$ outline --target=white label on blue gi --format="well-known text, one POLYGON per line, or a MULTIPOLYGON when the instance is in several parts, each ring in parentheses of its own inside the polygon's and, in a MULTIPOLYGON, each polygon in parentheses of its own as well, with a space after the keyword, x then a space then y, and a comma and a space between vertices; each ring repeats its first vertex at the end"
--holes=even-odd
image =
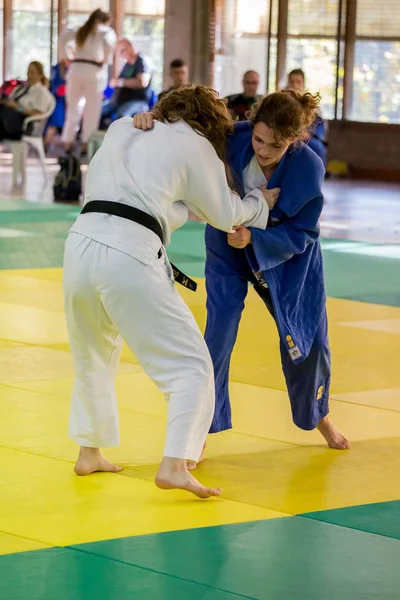
POLYGON ((301 352, 300 352, 298 347, 296 346, 295 346, 291 349, 289 349, 289 353, 293 361, 301 357, 301 352))

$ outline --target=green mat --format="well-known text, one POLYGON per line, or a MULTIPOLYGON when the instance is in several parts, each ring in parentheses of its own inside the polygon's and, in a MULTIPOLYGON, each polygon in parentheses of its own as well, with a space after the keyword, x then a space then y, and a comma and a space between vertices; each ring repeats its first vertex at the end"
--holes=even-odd
MULTIPOLYGON (((79 208, 74 206, 34 204, 21 201, 3 201, 0 205, 0 269, 11 269, 62 267, 64 241, 70 227, 79 212, 79 208)), ((386 246, 336 240, 321 240, 324 255, 327 296, 395 306, 400 306, 400 246, 386 246)), ((190 276, 204 277, 205 250, 204 245, 204 228, 202 224, 190 222, 173 234, 168 253, 171 260, 190 276)))
MULTIPOLYGON (((143 600, 219 600, 239 598, 268 600, 398 600, 400 587, 400 542, 396 539, 324 522, 316 513, 313 519, 300 516, 110 540, 68 547, 28 552, 0 557, 0 597, 9 600, 143 600)), ((329 511, 324 516, 329 521, 329 511)))

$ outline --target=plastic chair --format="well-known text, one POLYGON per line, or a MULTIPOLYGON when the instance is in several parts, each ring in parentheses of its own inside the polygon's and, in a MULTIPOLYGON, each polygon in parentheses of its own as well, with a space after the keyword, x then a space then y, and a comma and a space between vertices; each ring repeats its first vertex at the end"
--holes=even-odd
POLYGON ((148 102, 150 111, 153 107, 154 107, 158 100, 158 96, 154 89, 152 88, 151 87, 148 91, 148 102))
POLYGON ((28 146, 32 146, 37 151, 45 179, 48 179, 45 160, 46 158, 43 139, 43 133, 48 119, 52 114, 56 105, 56 99, 52 96, 46 112, 36 115, 28 117, 24 120, 22 137, 20 141, 9 141, 13 157, 13 186, 17 185, 20 179, 24 184, 26 176, 26 166, 27 150, 28 146), (26 133, 29 123, 35 123, 35 135, 27 135, 26 133))

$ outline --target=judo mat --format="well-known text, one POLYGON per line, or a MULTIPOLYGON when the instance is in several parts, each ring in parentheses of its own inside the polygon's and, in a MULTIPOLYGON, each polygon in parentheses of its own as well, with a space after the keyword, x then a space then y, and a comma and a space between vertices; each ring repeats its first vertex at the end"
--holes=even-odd
MULTIPOLYGON (((302 432, 293 425, 280 364, 276 327, 256 294, 250 290, 232 363, 231 378, 234 430, 209 437, 206 460, 198 469, 198 477, 206 484, 222 486, 222 498, 200 501, 180 491, 162 492, 152 483, 163 448, 166 411, 164 399, 138 365, 128 349, 124 348, 117 384, 121 423, 121 447, 108 450, 106 456, 124 466, 124 472, 79 478, 72 474, 78 448, 66 437, 73 372, 63 314, 61 265, 65 236, 78 211, 76 207, 40 205, 3 201, 0 205, 0 596, 1 600, 227 600, 237 598, 268 600, 392 600, 400 598, 400 391, 399 368, 400 326, 400 246, 323 239, 333 366, 331 417, 353 445, 349 452, 328 450, 318 432, 302 432)), ((189 224, 174 234, 169 253, 171 260, 200 284, 196 294, 178 286, 202 328, 205 322, 204 259, 203 225, 189 224)))

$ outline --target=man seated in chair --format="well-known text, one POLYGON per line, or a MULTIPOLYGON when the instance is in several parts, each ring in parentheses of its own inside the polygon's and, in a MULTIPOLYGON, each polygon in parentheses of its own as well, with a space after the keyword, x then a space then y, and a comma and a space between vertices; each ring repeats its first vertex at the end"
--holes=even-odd
MULTIPOLYGON (((34 61, 29 64, 27 75, 27 84, 22 86, 17 86, 13 91, 8 99, 1 100, 0 105, 0 140, 20 140, 24 132, 24 120, 28 117, 36 115, 45 114, 49 107, 52 97, 48 89, 48 81, 44 73, 43 65, 39 61, 34 61)), ((34 131, 28 131, 31 135, 34 131)))
POLYGON ((118 42, 118 50, 120 55, 126 62, 118 78, 110 80, 110 87, 114 88, 114 92, 111 98, 103 104, 102 115, 102 128, 110 124, 114 117, 119 118, 128 116, 130 117, 142 112, 147 112, 149 109, 149 92, 151 81, 151 71, 145 59, 136 51, 129 39, 123 38, 118 42))
POLYGON ((253 106, 261 97, 257 92, 260 80, 259 75, 255 70, 249 70, 244 73, 242 82, 243 88, 243 92, 238 94, 229 95, 226 99, 228 108, 235 120, 243 121, 247 120, 250 112, 253 106))
POLYGON ((174 59, 170 64, 170 76, 172 84, 167 90, 163 91, 159 94, 158 101, 169 92, 171 91, 190 84, 189 77, 189 70, 188 66, 183 59, 174 59))

